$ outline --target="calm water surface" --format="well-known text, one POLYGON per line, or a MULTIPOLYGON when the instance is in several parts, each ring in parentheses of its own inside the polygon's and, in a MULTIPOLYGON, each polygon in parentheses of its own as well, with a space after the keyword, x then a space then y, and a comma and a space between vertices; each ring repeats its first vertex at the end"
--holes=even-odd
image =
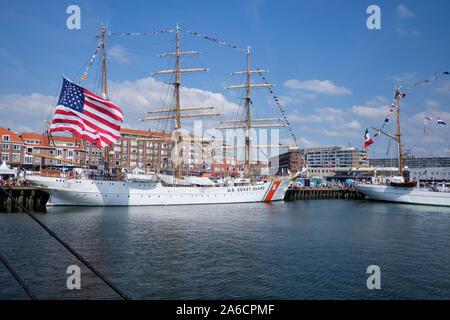
MULTIPOLYGON (((306 201, 225 205, 154 207, 74 208, 70 207, 51 208, 37 216, 79 252, 127 294, 135 299, 390 299, 450 299, 450 208, 390 204, 366 201, 332 200, 311 200, 306 201), (374 264, 381 268, 381 290, 368 290, 366 286, 366 267, 374 264)), ((25 214, 0 214, 0 252, 16 270, 37 297, 43 299, 115 299, 116 295, 25 214), (82 290, 68 290, 66 268, 72 264, 80 264, 82 272, 82 290)), ((0 264, 0 299, 26 299, 26 296, 4 267, 0 264)))

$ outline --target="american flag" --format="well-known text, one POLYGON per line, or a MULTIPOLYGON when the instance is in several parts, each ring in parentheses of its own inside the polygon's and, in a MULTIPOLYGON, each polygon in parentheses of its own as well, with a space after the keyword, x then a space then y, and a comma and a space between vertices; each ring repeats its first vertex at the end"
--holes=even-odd
POLYGON ((100 148, 106 147, 120 139, 120 125, 123 121, 123 115, 121 109, 110 102, 95 95, 89 91, 63 78, 63 84, 58 103, 49 131, 50 133, 58 131, 69 131, 78 137, 95 144, 100 148))

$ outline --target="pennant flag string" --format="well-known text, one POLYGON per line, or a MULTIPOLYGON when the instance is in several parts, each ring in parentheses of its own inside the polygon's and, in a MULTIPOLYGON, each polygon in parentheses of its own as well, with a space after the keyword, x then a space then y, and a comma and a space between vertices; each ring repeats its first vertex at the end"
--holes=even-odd
POLYGON ((132 36, 149 35, 159 34, 175 32, 175 30, 160 30, 156 31, 150 32, 132 33, 128 32, 129 33, 112 33, 113 36, 121 36, 125 35, 132 36))
POLYGON ((436 80, 443 76, 444 75, 449 75, 450 73, 449 71, 445 71, 445 72, 438 73, 438 74, 429 79, 415 83, 416 84, 406 86, 403 88, 410 90, 413 88, 417 87, 425 83, 428 83, 434 80, 436 80))
POLYGON ((216 38, 206 36, 192 31, 186 30, 186 33, 199 37, 204 39, 218 43, 224 45, 228 47, 242 51, 246 51, 246 49, 241 48, 216 38))
POLYGON ((95 51, 90 60, 89 63, 85 69, 81 78, 81 80, 86 80, 87 78, 89 69, 93 63, 94 60, 97 54, 99 49, 100 49, 102 42, 102 40, 100 40, 95 50, 95 51))
MULTIPOLYGON (((295 143, 296 147, 298 147, 298 143, 295 134, 292 129, 289 121, 287 118, 286 113, 279 101, 279 99, 275 94, 271 87, 269 85, 268 89, 272 96, 282 115, 284 120, 286 123, 292 137, 295 143)), ((259 72, 258 73, 266 85, 270 84, 269 83, 266 79, 262 74, 263 73, 259 72)), ((256 68, 256 70, 261 70, 258 68, 256 68)))

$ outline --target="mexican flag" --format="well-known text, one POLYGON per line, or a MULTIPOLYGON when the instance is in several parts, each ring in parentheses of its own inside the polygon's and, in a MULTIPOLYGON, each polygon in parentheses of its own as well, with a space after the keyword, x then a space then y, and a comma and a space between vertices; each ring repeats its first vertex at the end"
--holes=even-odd
POLYGON ((365 140, 364 147, 367 148, 369 146, 373 143, 373 140, 370 138, 369 133, 367 128, 366 127, 365 136, 365 140))

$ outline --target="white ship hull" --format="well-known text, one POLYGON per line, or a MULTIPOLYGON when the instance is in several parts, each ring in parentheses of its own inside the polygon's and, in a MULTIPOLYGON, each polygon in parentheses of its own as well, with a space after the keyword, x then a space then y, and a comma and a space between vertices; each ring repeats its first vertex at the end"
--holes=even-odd
POLYGON ((154 182, 135 182, 77 179, 71 179, 35 176, 26 177, 32 185, 41 189, 50 195, 47 205, 105 206, 139 206, 164 205, 209 204, 255 202, 265 202, 283 200, 291 181, 287 179, 257 184, 238 186, 220 186, 197 187, 193 186, 183 187, 170 187, 154 182))
POLYGON ((446 206, 450 206, 450 192, 434 192, 434 191, 422 188, 413 188, 393 187, 388 185, 366 184, 354 184, 355 189, 364 194, 367 198, 375 200, 394 202, 425 205, 446 206))

